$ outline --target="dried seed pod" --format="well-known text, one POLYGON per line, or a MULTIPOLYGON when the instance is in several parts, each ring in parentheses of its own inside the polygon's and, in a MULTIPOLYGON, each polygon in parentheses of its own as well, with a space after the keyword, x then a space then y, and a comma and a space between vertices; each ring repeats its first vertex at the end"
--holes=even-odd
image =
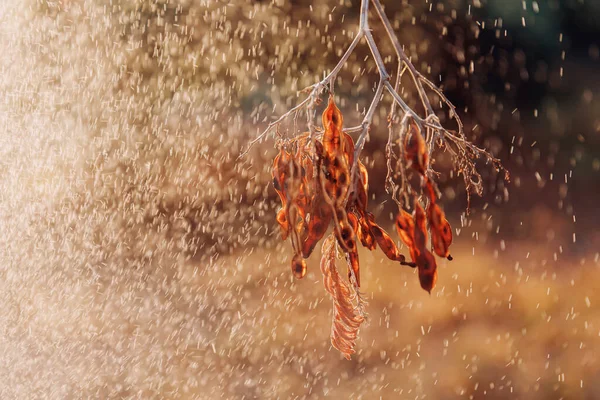
POLYGON ((415 209, 413 214, 414 224, 414 233, 413 238, 414 242, 414 246, 420 251, 426 247, 427 238, 427 234, 426 217, 425 212, 419 201, 415 198, 415 209))
POLYGON ((283 207, 277 213, 276 219, 279 225, 280 225, 282 236, 282 240, 286 240, 289 234, 289 224, 287 220, 286 211, 283 207))
POLYGON ((375 239, 373 235, 370 230, 369 226, 365 218, 359 217, 353 213, 348 213, 348 219, 351 224, 354 231, 356 235, 360 241, 362 245, 370 250, 374 250, 376 248, 375 239))
POLYGON ((300 217, 298 208, 296 204, 292 203, 288 208, 288 212, 287 217, 290 224, 290 237, 293 250, 295 254, 302 254, 302 244, 304 240, 303 223, 300 217))
POLYGON ((288 237, 290 227, 287 216, 288 208, 288 200, 284 191, 286 186, 286 182, 287 174, 286 176, 287 164, 289 163, 290 157, 288 153, 282 148, 279 154, 275 157, 272 170, 273 182, 274 187, 281 200, 282 207, 277 214, 277 221, 281 228, 283 241, 288 237))
POLYGON ((332 219, 332 213, 331 208, 324 200, 321 196, 318 196, 314 207, 311 212, 307 227, 307 235, 302 246, 302 253, 305 258, 308 258, 319 241, 323 238, 332 219))
POLYGON ((420 284, 423 289, 430 292, 435 285, 437 278, 437 266, 436 261, 433 255, 425 246, 427 237, 425 213, 419 202, 415 198, 415 210, 412 217, 405 210, 401 210, 396 219, 396 227, 403 242, 409 247, 411 258, 418 270, 420 284))
POLYGON ((426 217, 425 213, 419 201, 415 198, 415 210, 413 215, 414 219, 414 233, 413 237, 414 241, 415 256, 412 260, 417 264, 420 283, 422 288, 430 293, 435 285, 437 278, 437 264, 433 255, 426 247, 427 238, 426 217))
POLYGON ((329 158, 325 157, 323 161, 321 170, 321 174, 323 181, 324 191, 327 197, 332 201, 334 205, 339 205, 345 200, 347 192, 349 188, 349 172, 346 164, 342 157, 337 157, 329 158))
POLYGON ((359 181, 356 187, 356 200, 355 198, 356 205, 362 214, 364 214, 367 212, 368 200, 368 172, 366 168, 363 163, 359 161, 357 165, 358 165, 358 177, 359 181))
POLYGON ((427 146, 418 126, 413 122, 411 122, 405 140, 405 156, 410 168, 411 167, 424 176, 428 166, 429 158, 427 146))
POLYGON ((337 205, 343 203, 349 190, 350 186, 350 171, 345 161, 341 157, 337 157, 338 164, 337 168, 333 171, 335 183, 335 201, 337 205))
POLYGON ((348 221, 350 224, 354 232, 357 233, 359 229, 358 218, 354 213, 350 212, 348 212, 347 215, 348 221))
POLYGON ((429 205, 428 210, 428 216, 431 233, 431 240, 432 248, 437 255, 444 258, 449 257, 449 248, 452 242, 452 232, 451 227, 445 216, 445 214, 437 204, 434 203, 429 205))
POLYGON ((376 250, 376 241, 374 236, 370 229, 369 225, 365 217, 361 217, 358 221, 358 228, 357 235, 362 245, 370 250, 376 250))
POLYGON ((421 287, 429 293, 431 293, 431 291, 434 287, 437 281, 437 266, 435 258, 431 252, 423 247, 422 251, 417 258, 416 262, 418 269, 419 280, 421 287))
POLYGON ((346 211, 342 208, 336 208, 335 213, 336 221, 337 223, 334 227, 334 232, 340 246, 345 252, 349 252, 356 251, 355 234, 349 221, 347 215, 346 211))
POLYGON ((400 210, 400 212, 396 218, 396 227, 399 235, 401 239, 404 243, 410 250, 414 245, 414 237, 413 239, 414 231, 414 222, 410 214, 404 210, 400 210))
POLYGON ((387 257, 392 260, 395 261, 405 262, 405 258, 404 255, 400 254, 396 245, 387 232, 374 222, 374 216, 370 213, 368 213, 367 216, 369 223, 369 227, 377 243, 387 257))
POLYGON ((322 121, 324 130, 323 139, 323 146, 326 153, 331 157, 336 157, 341 149, 341 140, 343 120, 342 114, 335 104, 333 96, 330 96, 328 106, 324 111, 322 117, 322 121))
POLYGON ((294 276, 298 279, 301 279, 306 275, 307 269, 306 261, 303 258, 301 254, 296 254, 293 258, 291 264, 292 272, 294 276))
POLYGON ((351 136, 343 131, 343 136, 344 140, 343 145, 343 153, 345 156, 347 164, 351 166, 354 162, 354 153, 355 149, 354 142, 351 136))

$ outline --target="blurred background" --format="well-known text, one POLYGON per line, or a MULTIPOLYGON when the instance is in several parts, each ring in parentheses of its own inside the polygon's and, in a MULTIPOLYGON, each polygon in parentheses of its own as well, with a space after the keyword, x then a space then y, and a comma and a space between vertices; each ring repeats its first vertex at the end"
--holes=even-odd
MULTIPOLYGON (((316 255, 308 259, 309 273, 303 280, 294 280, 289 267, 292 246, 280 241, 274 216, 278 208, 268 169, 276 150, 273 136, 253 146, 243 159, 237 158, 270 122, 302 99, 296 92, 324 77, 349 45, 358 25, 359 0, 290 1, 134 0, 11 0, 0 3, 0 355, 0 398, 219 398, 594 399, 600 397, 600 299, 598 295, 600 230, 600 3, 592 0, 382 1, 401 42, 417 68, 441 88, 456 106, 470 139, 499 157, 512 175, 508 183, 483 162, 477 165, 485 181, 483 197, 473 197, 469 215, 463 181, 452 177, 446 156, 437 153, 443 206, 454 229, 453 262, 440 262, 438 285, 431 295, 420 289, 415 271, 391 263, 378 251, 361 253, 362 289, 368 302, 369 324, 361 329, 356 353, 349 362, 330 346, 331 301, 324 289, 316 255)), ((351 57, 337 79, 336 95, 348 127, 359 124, 371 100, 378 77, 375 66, 364 43, 351 57)), ((392 204, 384 188, 388 101, 381 103, 363 156, 370 173, 371 210, 384 227, 391 227, 392 204)), ((390 71, 395 71, 391 46, 374 13, 369 22, 390 71)), ((418 110, 414 91, 407 81, 402 95, 418 110)), ((285 137, 304 129, 288 123, 280 128, 285 137)))

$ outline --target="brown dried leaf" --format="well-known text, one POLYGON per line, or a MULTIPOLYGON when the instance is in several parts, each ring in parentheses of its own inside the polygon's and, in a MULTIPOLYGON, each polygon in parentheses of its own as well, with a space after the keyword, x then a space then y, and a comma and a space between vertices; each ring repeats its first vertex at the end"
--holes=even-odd
POLYGON ((428 210, 428 217, 431 233, 431 238, 432 248, 437 255, 445 258, 450 256, 449 249, 453 239, 451 227, 445 216, 445 214, 437 204, 434 203, 429 205, 428 210))
POLYGON ((360 308, 353 303, 357 296, 354 290, 346 281, 342 279, 338 271, 335 262, 337 257, 336 240, 332 234, 325 241, 322 249, 321 270, 323 274, 323 279, 324 285, 327 291, 333 299, 333 319, 331 335, 331 342, 333 346, 343 354, 346 359, 350 359, 355 350, 354 350, 359 329, 361 325, 365 320, 365 316, 360 308))

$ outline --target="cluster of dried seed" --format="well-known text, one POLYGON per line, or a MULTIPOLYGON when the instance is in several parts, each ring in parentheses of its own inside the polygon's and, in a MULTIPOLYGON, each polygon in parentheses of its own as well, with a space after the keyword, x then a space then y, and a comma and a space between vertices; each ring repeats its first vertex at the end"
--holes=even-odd
POLYGON ((292 260, 292 271, 297 278, 303 278, 306 272, 305 258, 309 257, 317 244, 324 236, 329 226, 333 222, 333 232, 337 240, 337 244, 346 255, 350 265, 349 277, 360 287, 360 276, 357 246, 357 237, 362 245, 372 250, 378 245, 390 259, 409 266, 388 233, 376 223, 372 214, 367 211, 368 199, 368 172, 363 163, 357 160, 356 164, 357 173, 351 174, 354 163, 354 143, 350 135, 342 131, 343 117, 331 97, 329 103, 323 114, 323 133, 322 140, 315 139, 311 142, 308 134, 303 135, 298 139, 289 144, 289 150, 282 147, 273 164, 273 184, 283 204, 277 215, 277 220, 281 228, 283 240, 290 237, 294 253, 292 260), (314 145, 314 151, 311 156, 311 146, 314 145))
POLYGON ((332 344, 348 358, 354 351, 354 345, 359 326, 364 320, 358 290, 360 286, 360 272, 357 245, 357 240, 365 247, 372 250, 379 246, 389 259, 418 269, 421 286, 430 293, 437 279, 436 261, 431 251, 427 249, 428 224, 431 235, 431 248, 438 256, 450 258, 448 250, 452 240, 451 228, 443 212, 436 202, 437 198, 434 183, 428 178, 429 150, 417 126, 412 124, 403 144, 406 166, 419 174, 425 193, 426 213, 415 193, 413 216, 401 208, 396 221, 396 227, 403 242, 409 248, 412 262, 407 262, 388 233, 376 223, 373 215, 368 210, 368 171, 362 162, 355 158, 355 148, 353 138, 342 130, 343 119, 331 96, 322 117, 323 129, 320 139, 307 133, 281 144, 279 153, 274 159, 272 172, 274 186, 283 204, 277 215, 283 239, 290 238, 294 253, 291 264, 293 274, 298 278, 303 278, 307 271, 306 261, 319 241, 323 238, 329 227, 333 225, 332 237, 324 243, 321 267, 326 288, 334 300, 334 322, 332 332, 332 344), (344 253, 348 264, 349 285, 340 280, 335 265, 338 247, 344 253), (355 297, 359 299, 359 304, 354 306, 355 297))
POLYGON ((416 195, 414 201, 414 211, 412 216, 406 211, 401 208, 396 220, 396 227, 399 235, 405 245, 409 248, 412 261, 417 266, 421 287, 429 292, 434 288, 437 278, 437 265, 434 255, 426 248, 427 238, 427 222, 431 236, 431 249, 440 257, 452 259, 449 253, 449 248, 452 241, 452 231, 443 211, 436 202, 437 198, 434 184, 427 174, 429 159, 427 146, 417 126, 411 123, 404 146, 405 157, 409 167, 419 174, 425 190, 427 206, 426 213, 416 195))

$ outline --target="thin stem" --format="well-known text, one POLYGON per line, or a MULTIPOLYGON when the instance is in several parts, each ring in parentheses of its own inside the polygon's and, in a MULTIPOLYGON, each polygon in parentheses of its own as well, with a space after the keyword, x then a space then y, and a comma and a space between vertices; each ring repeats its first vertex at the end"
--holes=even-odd
MULTIPOLYGON (((251 141, 249 146, 237 159, 247 154, 252 145, 264 138, 269 132, 292 114, 295 120, 300 109, 306 107, 306 114, 311 142, 316 145, 317 129, 315 125, 316 107, 319 103, 322 91, 328 86, 330 93, 333 93, 334 83, 339 73, 360 41, 364 38, 375 61, 380 78, 374 97, 361 125, 345 129, 345 133, 354 132, 361 132, 356 143, 351 175, 353 184, 357 183, 355 177, 359 158, 370 129, 374 113, 382 98, 384 89, 391 94, 393 100, 389 116, 389 135, 386 153, 389 158, 393 152, 393 126, 397 105, 403 111, 400 136, 400 169, 402 184, 401 190, 405 196, 411 188, 406 178, 402 163, 403 155, 402 143, 412 119, 421 133, 425 133, 429 151, 429 160, 433 159, 433 151, 436 146, 442 146, 450 151, 456 163, 465 176, 465 180, 468 190, 474 187, 478 193, 482 189, 480 177, 472 164, 472 159, 484 156, 496 166, 501 168, 499 160, 483 149, 479 148, 468 141, 463 130, 463 125, 454 107, 441 90, 419 72, 412 63, 404 51, 383 8, 380 0, 361 0, 359 27, 355 37, 334 68, 324 78, 301 91, 309 94, 304 100, 274 121, 255 139, 251 141), (371 1, 393 45, 398 61, 396 83, 392 85, 382 57, 369 27, 368 13, 371 1), (416 87, 425 115, 422 117, 409 107, 398 93, 402 76, 407 69, 416 87), (458 126, 457 133, 444 128, 432 107, 426 89, 433 91, 449 109, 450 118, 455 120, 458 126)), ((392 180, 391 161, 388 160, 388 175, 386 179, 386 186, 395 191, 392 180)), ((435 173, 430 162, 427 166, 427 175, 433 176, 435 173)))
MULTIPOLYGON (((362 150, 371 125, 375 110, 382 98, 384 83, 383 77, 379 82, 374 97, 361 125, 362 131, 358 139, 357 138, 354 154, 354 159, 351 168, 350 176, 352 184, 355 189, 358 182, 357 168, 358 168, 359 157, 362 150)), ((353 190, 355 194, 356 190, 353 190)))
POLYGON ((368 14, 369 0, 361 0, 360 13, 360 22, 359 29, 362 31, 368 29, 368 14))
POLYGON ((406 55, 402 48, 390 22, 382 7, 380 0, 372 0, 375 9, 379 16, 392 43, 397 56, 400 63, 404 62, 408 69, 418 89, 418 93, 427 113, 433 113, 433 111, 428 98, 420 81, 422 75, 419 73, 406 55))
POLYGON ((385 83, 386 88, 394 99, 405 113, 410 115, 421 128, 423 121, 421 117, 414 112, 404 101, 398 94, 393 87, 389 81, 385 83))
POLYGON ((344 128, 343 131, 347 133, 352 133, 359 132, 363 130, 363 124, 348 128, 344 128))
POLYGON ((352 53, 362 38, 365 31, 362 29, 360 29, 353 40, 348 48, 338 63, 334 68, 329 74, 329 75, 320 82, 321 85, 323 85, 327 82, 333 80, 337 75, 352 53))
POLYGON ((270 123, 266 129, 257 137, 251 141, 247 149, 238 156, 238 160, 244 157, 249 151, 253 145, 263 139, 270 130, 275 127, 288 117, 293 113, 305 106, 309 101, 311 97, 307 97, 307 98, 297 105, 289 110, 278 118, 278 119, 270 123))
POLYGON ((380 76, 382 80, 389 80, 389 75, 386 69, 381 55, 378 49, 370 30, 366 30, 364 33, 367 43, 375 60, 380 76))
POLYGON ((374 114, 376 108, 380 101, 382 97, 384 83, 384 79, 381 79, 376 90, 373 100, 363 120, 362 125, 363 129, 356 143, 355 149, 354 160, 355 165, 361 152, 364 145, 374 114))

